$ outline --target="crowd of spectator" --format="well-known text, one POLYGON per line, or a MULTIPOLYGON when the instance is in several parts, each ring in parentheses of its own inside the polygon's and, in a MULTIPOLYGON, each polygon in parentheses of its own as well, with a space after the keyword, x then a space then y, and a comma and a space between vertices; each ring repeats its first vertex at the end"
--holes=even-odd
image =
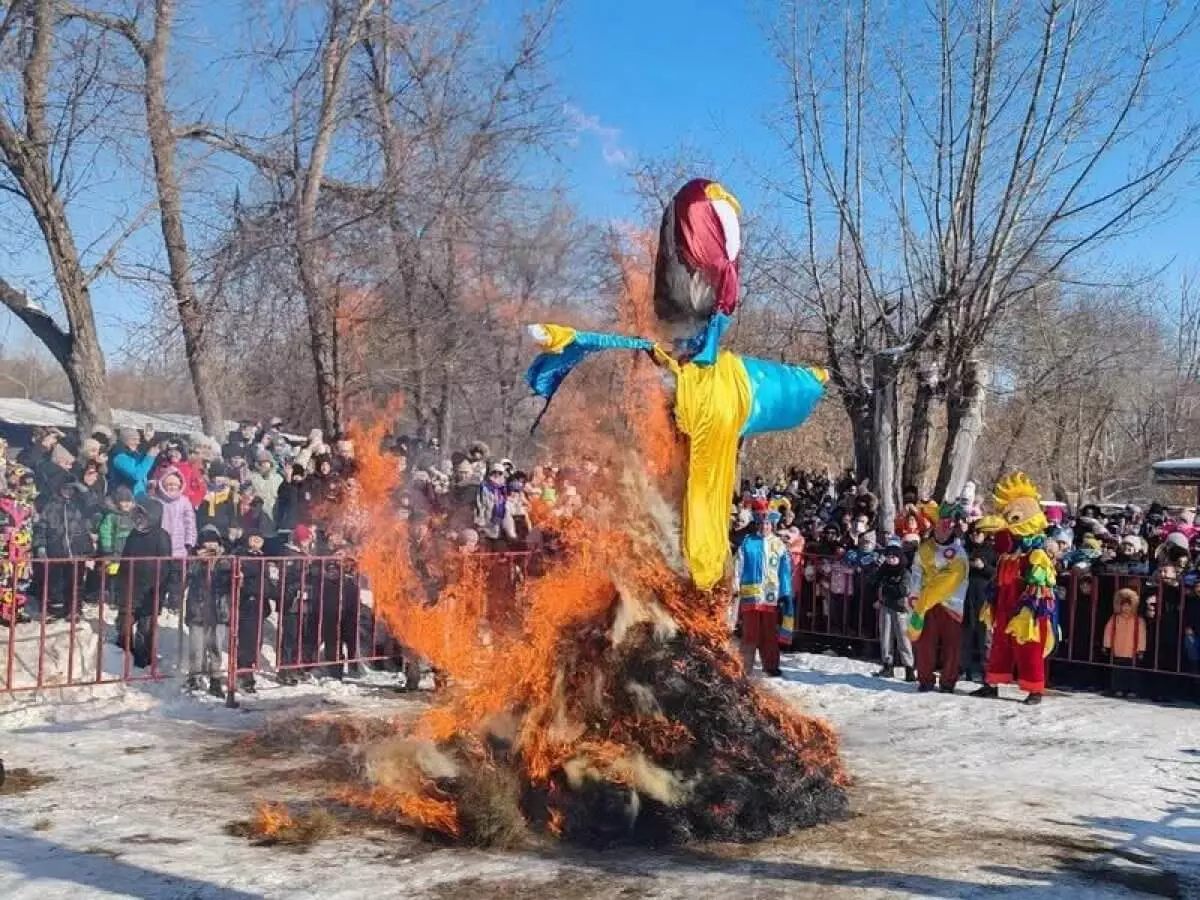
MULTIPOLYGON (((280 419, 264 423, 244 421, 221 443, 201 435, 162 438, 151 429, 101 429, 69 449, 58 428, 35 428, 30 444, 11 460, 0 441, 0 462, 7 488, 0 496, 0 613, 4 624, 79 619, 101 605, 116 616, 115 638, 137 670, 150 668, 158 655, 163 616, 175 614, 186 637, 187 689, 225 694, 230 627, 234 620, 238 690, 253 693, 266 631, 277 634, 276 679, 290 685, 313 674, 354 675, 362 655, 383 655, 403 669, 408 687, 418 685, 424 666, 372 616, 366 580, 353 564, 354 526, 343 502, 355 494, 356 460, 350 440, 326 442, 320 429, 299 440, 285 436, 280 419)), ((578 469, 537 467, 526 473, 478 442, 443 459, 437 442, 390 435, 382 448, 394 455, 400 470, 394 511, 409 522, 413 562, 433 601, 442 585, 446 555, 501 551, 525 558, 519 574, 527 573, 529 550, 554 548, 545 523, 580 510, 580 488, 596 475, 597 465, 586 456, 578 469)))
POLYGON ((583 494, 597 477, 599 465, 585 453, 578 467, 534 466, 529 473, 515 466, 511 459, 494 457, 486 443, 476 442, 442 460, 437 442, 401 437, 395 439, 392 447, 405 469, 398 505, 402 516, 406 516, 415 533, 433 540, 451 543, 464 552, 522 552, 540 549, 553 540, 544 523, 580 512, 583 494))
MULTIPOLYGON (((336 553, 340 537, 317 526, 317 512, 323 504, 336 504, 355 468, 353 446, 346 438, 327 443, 320 429, 295 443, 283 433, 281 419, 264 423, 245 421, 222 444, 203 435, 159 437, 152 428, 99 429, 69 449, 63 432, 53 427, 35 427, 30 444, 12 459, 0 441, 4 489, 0 499, 0 608, 5 623, 78 618, 85 605, 103 601, 118 612, 118 640, 139 668, 151 666, 160 613, 184 613, 188 627, 190 688, 224 692, 219 653, 235 602, 248 640, 239 644, 239 668, 253 666, 262 620, 278 610, 283 662, 315 657, 318 643, 336 643, 338 634, 317 635, 315 627, 299 623, 326 573, 299 562, 291 567, 277 560, 307 560, 336 553)), ((242 688, 254 690, 253 675, 246 675, 242 688)), ((281 680, 296 680, 296 672, 282 672, 281 680)), ((309 608, 311 621, 320 620, 319 611, 309 608)))
MULTIPOLYGON (((1170 510, 1158 503, 1107 508, 1088 503, 1074 510, 1054 501, 1043 505, 1049 523, 1044 546, 1058 569, 1056 592, 1061 638, 1051 662, 1056 684, 1099 689, 1121 696, 1200 700, 1200 546, 1200 527, 1193 507, 1170 510)), ((753 507, 768 504, 774 529, 787 546, 799 601, 797 632, 835 652, 862 654, 881 639, 884 616, 905 611, 907 574, 919 544, 934 527, 924 510, 928 501, 913 488, 905 488, 901 510, 892 523, 879 522, 876 496, 856 483, 851 471, 837 476, 795 470, 771 482, 761 477, 743 482, 731 513, 730 540, 735 550, 754 527, 753 507)), ((974 526, 983 515, 972 484, 960 499, 967 515, 959 525, 970 560, 970 579, 964 612, 962 662, 967 679, 982 679, 991 637, 979 614, 992 593, 997 558, 992 538, 974 526)), ((885 643, 884 671, 896 663, 885 643)))
MULTIPOLYGON (((277 420, 243 423, 221 443, 203 436, 161 438, 150 429, 99 430, 69 449, 57 428, 36 428, 30 445, 12 458, 0 440, 0 623, 77 618, 86 604, 104 603, 117 612, 116 637, 136 668, 152 666, 160 614, 179 613, 187 627, 189 688, 225 692, 223 650, 236 606, 239 690, 252 691, 267 619, 279 635, 277 679, 292 684, 312 668, 336 675, 354 671, 337 663, 362 656, 365 581, 353 566, 353 536, 330 529, 320 510, 340 507, 352 491, 356 467, 353 444, 344 438, 328 443, 319 429, 302 439, 289 438, 277 420)), ((1059 569, 1057 590, 1061 640, 1053 661, 1056 683, 1103 688, 1119 695, 1200 699, 1200 529, 1194 509, 1068 507, 1049 503, 1046 547, 1059 569)), ((742 482, 731 513, 730 540, 735 551, 756 525, 751 509, 770 507, 772 528, 787 545, 797 602, 796 638, 835 652, 865 654, 896 628, 905 610, 907 578, 917 547, 933 528, 922 497, 909 488, 893 522, 879 522, 877 498, 847 473, 793 471, 773 481, 760 477, 742 482)), ((479 442, 444 457, 437 441, 396 435, 385 446, 399 462, 396 514, 408 520, 413 564, 434 600, 444 575, 437 562, 455 554, 490 552, 526 557, 520 572, 553 558, 555 520, 578 513, 600 467, 585 453, 573 467, 536 466, 526 472, 479 442)), ((979 616, 991 592, 997 557, 990 538, 972 524, 983 514, 969 484, 961 529, 970 560, 970 583, 964 611, 962 659, 965 677, 982 679, 990 637, 979 616)), ((393 654, 413 687, 420 680, 420 662, 385 634, 372 650, 393 654)), ((885 641, 884 670, 912 662, 894 655, 885 641)))

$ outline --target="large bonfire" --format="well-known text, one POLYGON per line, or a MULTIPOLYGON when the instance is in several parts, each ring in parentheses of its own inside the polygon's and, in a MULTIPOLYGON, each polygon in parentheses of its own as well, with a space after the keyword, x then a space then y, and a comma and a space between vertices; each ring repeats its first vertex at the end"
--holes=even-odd
MULTIPOLYGON (((835 734, 824 722, 800 714, 745 676, 729 645, 725 594, 698 592, 682 574, 673 508, 662 497, 678 496, 681 463, 661 384, 647 360, 625 373, 624 408, 608 410, 612 418, 638 424, 612 441, 601 482, 590 485, 585 514, 556 519, 542 509, 540 525, 554 535, 552 550, 533 574, 510 590, 490 576, 496 563, 450 554, 415 573, 409 532, 391 502, 399 476, 396 461, 380 450, 382 429, 366 429, 357 436, 360 457, 362 568, 369 576, 376 609, 391 631, 435 667, 441 684, 432 704, 410 728, 367 746, 362 755, 362 784, 345 791, 341 799, 380 818, 477 845, 502 845, 536 832, 591 847, 626 841, 657 846, 704 839, 750 842, 844 816, 847 805, 835 734)), ((594 403, 560 403, 594 452, 603 434, 581 418, 597 414, 594 403)))

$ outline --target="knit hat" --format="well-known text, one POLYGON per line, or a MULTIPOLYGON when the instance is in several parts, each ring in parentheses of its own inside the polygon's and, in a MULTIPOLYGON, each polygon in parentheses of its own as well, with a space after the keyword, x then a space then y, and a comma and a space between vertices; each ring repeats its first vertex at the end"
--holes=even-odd
POLYGON ((85 456, 93 456, 99 454, 101 450, 101 445, 99 441, 94 438, 86 438, 81 445, 81 453, 85 456))
POLYGON ((122 443, 139 440, 140 436, 136 429, 125 427, 121 427, 118 432, 118 437, 122 443))
POLYGON ((1168 545, 1177 547, 1185 550, 1189 549, 1188 541, 1186 536, 1179 532, 1173 532, 1165 536, 1164 542, 1164 546, 1168 545))
POLYGON ((313 535, 312 528, 304 524, 298 524, 292 531, 293 537, 297 543, 306 543, 312 539, 313 535))
POLYGON ((199 530, 199 543, 203 544, 212 541, 220 542, 222 539, 220 531, 215 525, 207 524, 199 530))
POLYGON ((122 486, 117 488, 114 494, 114 499, 117 503, 124 502, 129 502, 133 500, 134 496, 132 490, 126 486, 122 486))

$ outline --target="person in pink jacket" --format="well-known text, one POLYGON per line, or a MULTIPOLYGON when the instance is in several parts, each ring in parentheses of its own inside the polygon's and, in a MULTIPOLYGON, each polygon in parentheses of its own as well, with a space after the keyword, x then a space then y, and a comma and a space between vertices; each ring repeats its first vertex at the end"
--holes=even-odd
POLYGON ((166 574, 162 604, 165 609, 177 610, 181 608, 184 560, 196 545, 197 539, 196 512, 184 491, 184 479, 176 468, 168 468, 161 474, 155 496, 162 508, 161 526, 170 539, 172 561, 162 563, 166 574))

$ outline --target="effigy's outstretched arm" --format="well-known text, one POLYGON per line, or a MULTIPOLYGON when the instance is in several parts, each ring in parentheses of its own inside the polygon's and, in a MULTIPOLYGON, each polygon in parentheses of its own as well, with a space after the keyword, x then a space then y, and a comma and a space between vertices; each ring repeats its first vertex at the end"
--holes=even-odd
POLYGON ((715 587, 724 576, 729 555, 727 510, 733 496, 739 443, 743 437, 800 426, 822 397, 827 376, 823 369, 793 366, 718 350, 710 364, 696 359, 681 363, 657 343, 643 338, 576 330, 562 326, 541 324, 529 327, 530 334, 543 349, 525 376, 532 390, 548 402, 568 374, 590 354, 615 349, 646 351, 675 377, 674 411, 679 430, 689 437, 689 463, 683 509, 683 549, 694 581, 703 591, 715 587))

